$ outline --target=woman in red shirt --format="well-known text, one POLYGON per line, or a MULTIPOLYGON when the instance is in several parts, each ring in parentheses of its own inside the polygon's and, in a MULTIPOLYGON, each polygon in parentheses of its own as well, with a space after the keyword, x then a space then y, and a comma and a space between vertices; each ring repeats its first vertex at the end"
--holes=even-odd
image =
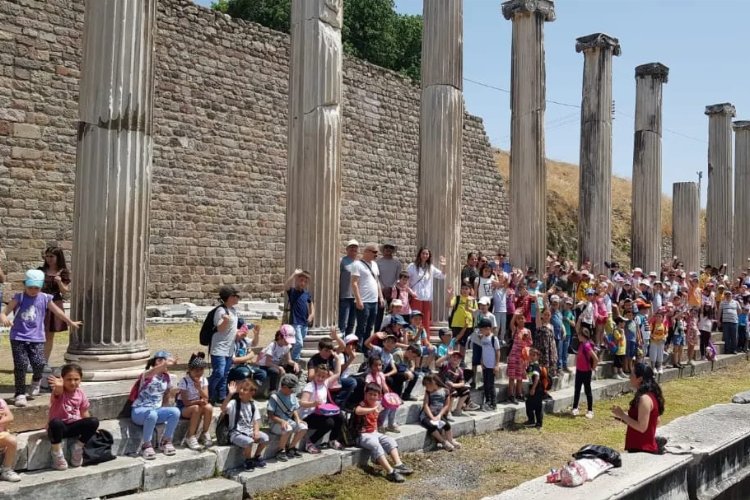
POLYGON ((664 411, 665 404, 661 389, 654 377, 654 372, 651 367, 643 363, 638 363, 631 372, 630 383, 637 390, 627 413, 621 408, 617 406, 612 407, 613 416, 627 425, 625 448, 628 452, 640 452, 657 453, 661 452, 656 435, 656 429, 660 416, 664 411))

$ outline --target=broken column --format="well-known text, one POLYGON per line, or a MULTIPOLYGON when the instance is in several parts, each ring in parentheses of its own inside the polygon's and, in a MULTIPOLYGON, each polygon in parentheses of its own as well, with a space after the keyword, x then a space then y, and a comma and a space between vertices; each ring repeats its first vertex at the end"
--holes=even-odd
POLYGON ((434 280, 432 308, 432 318, 435 323, 446 320, 445 293, 446 284, 457 287, 461 262, 459 254, 461 237, 462 156, 464 105, 462 92, 463 70, 463 0, 423 0, 423 35, 421 68, 422 90, 420 120, 420 161, 417 216, 417 244, 429 248, 434 256, 433 263, 440 256, 446 256, 446 281, 434 280))
POLYGON ((750 229, 750 121, 735 121, 733 127, 735 134, 735 166, 734 189, 735 200, 734 209, 734 243, 733 247, 734 261, 734 269, 736 273, 750 268, 750 229))
POLYGON ((733 221, 732 166, 732 119, 735 115, 735 109, 733 105, 728 103, 705 106, 705 113, 709 118, 708 173, 708 184, 706 218, 707 248, 706 263, 718 267, 725 264, 730 267, 734 265, 732 257, 733 221))
POLYGON ((633 268, 640 267, 647 271, 660 271, 661 259, 661 238, 662 138, 662 86, 667 82, 669 69, 665 65, 658 63, 650 63, 635 67, 636 91, 635 124, 632 187, 631 263, 633 268))
POLYGON ((502 13, 505 18, 512 21, 511 112, 510 193, 510 259, 515 267, 534 266, 540 273, 544 268, 547 247, 546 240, 546 176, 544 126, 544 117, 546 106, 546 85, 544 39, 544 23, 555 20, 554 2, 550 0, 510 0, 502 4, 502 13))
POLYGON ((339 274, 338 258, 341 245, 339 236, 341 177, 342 64, 343 56, 341 34, 343 14, 343 0, 292 0, 291 49, 289 83, 288 162, 285 262, 287 275, 299 268, 312 272, 310 288, 316 304, 313 329, 326 329, 337 324, 339 274))
POLYGON ((700 221, 701 211, 698 186, 696 182, 682 182, 673 184, 672 215, 672 254, 682 261, 686 270, 693 271, 698 270, 700 266, 701 251, 700 232, 700 221))
POLYGON ((71 335, 65 360, 81 364, 86 380, 113 380, 133 377, 141 372, 149 354, 145 336, 145 309, 149 246, 149 212, 152 160, 152 127, 154 71, 153 59, 156 12, 156 0, 87 0, 85 6, 83 45, 80 86, 73 247, 73 267, 75 271, 71 299, 71 318, 83 321, 83 326, 71 335))
POLYGON ((579 219, 578 223, 579 245, 579 264, 590 260, 593 272, 607 272, 603 264, 611 258, 611 188, 612 166, 612 57, 620 55, 620 45, 617 39, 602 33, 596 33, 577 39, 576 51, 584 54, 583 86, 582 91, 579 184, 579 219))

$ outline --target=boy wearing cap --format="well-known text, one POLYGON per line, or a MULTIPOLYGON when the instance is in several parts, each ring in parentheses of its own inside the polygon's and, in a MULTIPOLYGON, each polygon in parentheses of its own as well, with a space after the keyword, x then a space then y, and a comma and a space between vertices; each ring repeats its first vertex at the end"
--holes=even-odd
POLYGON ((273 393, 268 400, 267 411, 271 434, 280 435, 279 446, 275 459, 284 463, 290 459, 303 457, 298 449, 299 444, 306 435, 308 428, 307 423, 300 418, 298 412, 300 405, 295 394, 299 382, 297 377, 292 374, 286 374, 281 378, 279 390, 273 393))
POLYGON ((340 278, 339 295, 339 306, 338 325, 339 331, 348 335, 354 332, 356 318, 354 297, 351 285, 351 266, 358 259, 359 245, 358 240, 352 239, 347 242, 346 249, 346 255, 341 258, 339 265, 340 278))
POLYGON ((461 367, 464 357, 459 351, 452 351, 449 356, 449 361, 444 364, 440 370, 440 377, 445 384, 451 391, 451 397, 457 401, 455 409, 452 413, 453 416, 461 416, 463 411, 476 411, 481 407, 470 401, 470 388, 466 385, 464 371, 461 367))
POLYGON ((46 340, 44 322, 48 310, 67 324, 71 330, 77 329, 82 323, 70 319, 61 308, 54 304, 52 295, 46 294, 41 292, 45 277, 44 272, 39 270, 30 270, 26 272, 24 293, 16 293, 0 314, 0 325, 10 327, 10 341, 14 366, 15 394, 14 404, 18 407, 23 407, 27 405, 26 382, 26 371, 30 363, 33 371, 32 382, 27 396, 32 399, 39 395, 43 370, 46 363, 44 349, 46 340), (15 311, 14 322, 10 321, 7 316, 11 311, 15 311))
POLYGON ((287 300, 289 311, 289 322, 295 330, 295 343, 292 349, 292 358, 295 362, 299 362, 303 345, 308 329, 314 319, 315 309, 312 295, 307 289, 311 276, 309 272, 298 269, 287 279, 287 286, 293 282, 294 286, 287 289, 287 300))
POLYGON ((239 291, 233 286, 222 286, 219 290, 219 298, 222 306, 216 308, 213 321, 215 329, 210 342, 210 351, 212 372, 209 378, 209 389, 210 401, 214 404, 219 404, 227 395, 227 376, 233 365, 234 344, 237 332, 239 316, 234 306, 239 302, 239 291))

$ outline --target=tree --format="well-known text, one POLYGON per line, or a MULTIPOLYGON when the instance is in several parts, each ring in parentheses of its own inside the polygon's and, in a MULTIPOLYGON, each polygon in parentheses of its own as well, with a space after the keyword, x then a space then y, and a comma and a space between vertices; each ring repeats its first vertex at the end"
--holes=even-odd
MULTIPOLYGON (((397 14, 394 0, 344 0, 344 25, 342 31, 342 40, 345 54, 363 59, 380 66, 400 72, 417 81, 420 77, 422 29, 422 16, 397 14)), ((290 31, 291 0, 218 0, 213 3, 212 7, 234 17, 258 23, 275 30, 286 32, 290 31)))

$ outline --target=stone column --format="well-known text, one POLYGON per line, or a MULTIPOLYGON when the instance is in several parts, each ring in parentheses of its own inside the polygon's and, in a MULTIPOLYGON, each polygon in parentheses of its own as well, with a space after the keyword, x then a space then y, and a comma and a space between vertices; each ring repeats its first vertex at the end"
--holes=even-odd
POLYGON ((576 51, 584 54, 583 86, 582 95, 579 182, 579 219, 578 223, 579 245, 579 263, 590 260, 594 272, 606 272, 604 264, 611 256, 611 187, 612 165, 612 57, 620 54, 620 45, 617 39, 602 33, 597 33, 576 39, 576 51))
POLYGON ((708 177, 708 185, 706 218, 707 246, 706 263, 718 267, 725 263, 731 268, 734 263, 732 257, 733 223, 732 168, 732 133, 731 122, 736 113, 733 104, 727 103, 705 106, 705 114, 709 116, 708 177))
POLYGON ((750 265, 748 258, 750 258, 750 121, 735 121, 733 125, 735 133, 735 167, 734 190, 735 195, 734 216, 734 269, 736 273, 746 270, 750 265))
POLYGON ((653 271, 659 272, 661 263, 661 234, 662 140, 662 86, 667 82, 669 69, 664 65, 657 62, 638 66, 635 70, 636 88, 635 127, 632 185, 631 263, 633 268, 640 267, 648 272, 653 271))
POLYGON ((546 107, 546 84, 544 38, 544 22, 555 20, 554 2, 550 0, 512 0, 502 3, 502 13, 505 18, 512 21, 511 112, 510 193, 510 259, 514 266, 520 267, 533 266, 541 273, 544 268, 547 247, 546 238, 546 176, 544 126, 544 115, 546 107))
POLYGON ((343 56, 341 33, 343 14, 343 0, 292 0, 291 49, 289 84, 288 162, 286 232, 286 248, 285 257, 287 276, 299 267, 313 274, 310 286, 316 304, 313 328, 326 330, 337 323, 339 276, 338 263, 341 179, 342 64, 343 56))
POLYGON ((464 105, 462 92, 463 68, 463 0, 423 0, 423 33, 421 69, 422 87, 420 122, 420 168, 418 192, 417 227, 417 244, 431 249, 436 263, 438 256, 446 256, 446 281, 434 280, 432 317, 435 324, 447 319, 445 303, 445 285, 458 286, 460 266, 462 171, 462 156, 464 105))
POLYGON ((672 225, 673 229, 672 240, 672 253, 684 263, 684 268, 689 271, 697 271, 700 267, 701 250, 700 233, 700 220, 701 212, 698 185, 694 182, 673 183, 672 225))
POLYGON ((87 0, 85 7, 82 68, 80 85, 73 249, 74 276, 71 300, 71 317, 84 322, 82 328, 71 336, 65 360, 82 364, 86 380, 114 380, 135 376, 142 370, 148 355, 145 333, 146 280, 148 273, 153 98, 154 76, 153 54, 156 16, 156 0, 87 0))

